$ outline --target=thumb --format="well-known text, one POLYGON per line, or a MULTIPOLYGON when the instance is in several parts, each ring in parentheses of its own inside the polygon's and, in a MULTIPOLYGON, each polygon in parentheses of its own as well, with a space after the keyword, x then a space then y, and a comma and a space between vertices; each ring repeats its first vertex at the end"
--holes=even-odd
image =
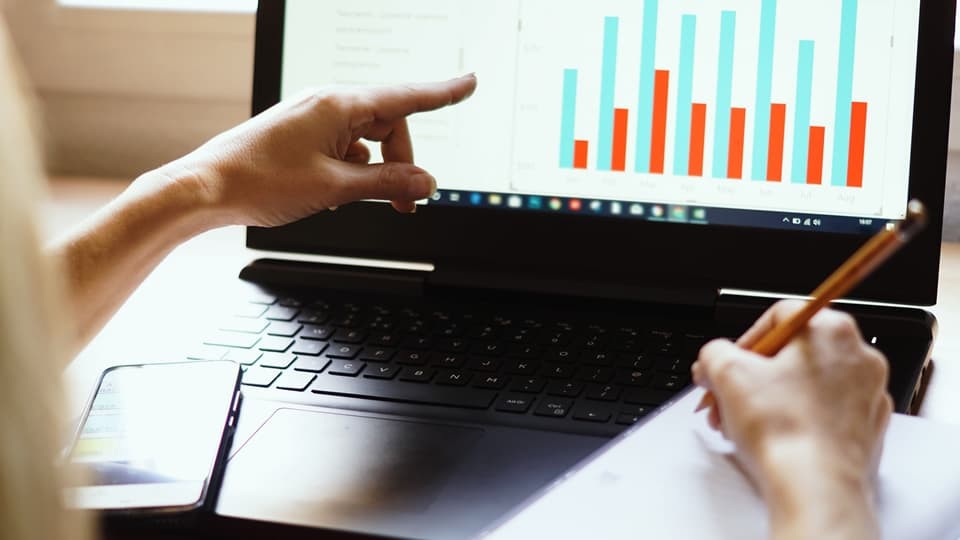
POLYGON ((365 165, 343 162, 338 162, 337 179, 333 205, 338 206, 356 201, 369 199, 408 202, 430 198, 436 191, 437 185, 435 178, 424 170, 412 164, 394 162, 370 165, 365 165))

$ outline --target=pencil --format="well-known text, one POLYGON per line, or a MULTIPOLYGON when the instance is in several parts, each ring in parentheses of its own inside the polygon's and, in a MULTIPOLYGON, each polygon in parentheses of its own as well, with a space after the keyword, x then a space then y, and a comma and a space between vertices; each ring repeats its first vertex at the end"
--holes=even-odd
MULTIPOLYGON (((750 350, 755 353, 769 357, 776 355, 799 334, 819 311, 851 291, 926 227, 928 220, 926 208, 920 201, 914 200, 909 203, 907 215, 903 221, 890 223, 862 247, 811 294, 811 299, 801 311, 772 329, 759 340, 750 350)), ((716 406, 716 400, 713 394, 708 392, 695 410, 699 411, 716 406)))

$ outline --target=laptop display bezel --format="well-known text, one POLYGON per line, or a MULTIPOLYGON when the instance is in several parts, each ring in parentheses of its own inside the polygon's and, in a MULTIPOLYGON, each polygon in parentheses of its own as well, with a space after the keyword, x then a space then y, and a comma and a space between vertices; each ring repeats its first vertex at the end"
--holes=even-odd
MULTIPOLYGON (((333 213, 326 213, 277 229, 248 228, 247 245, 251 249, 432 263, 437 269, 469 270, 471 275, 514 273, 567 281, 620 283, 653 287, 701 289, 745 289, 790 294, 807 294, 868 238, 864 236, 751 228, 692 225, 478 208, 427 206, 414 215, 397 215, 387 204, 357 203, 333 213)), ((921 2, 920 29, 909 196, 926 202, 931 220, 928 230, 850 296, 855 299, 916 305, 935 305, 937 298, 953 71, 956 0, 921 2)), ((260 0, 257 18, 253 115, 280 102, 285 0, 260 0)))

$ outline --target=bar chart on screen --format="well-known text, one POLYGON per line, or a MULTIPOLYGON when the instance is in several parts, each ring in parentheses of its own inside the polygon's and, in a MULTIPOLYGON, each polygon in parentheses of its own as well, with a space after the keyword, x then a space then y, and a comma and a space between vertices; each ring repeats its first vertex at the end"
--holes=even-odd
POLYGON ((596 1, 566 5, 561 11, 550 0, 521 0, 516 114, 517 134, 543 132, 544 138, 517 137, 514 188, 539 192, 632 194, 636 198, 741 207, 880 215, 906 200, 919 1, 877 0, 727 0, 720 2, 689 0, 596 1))

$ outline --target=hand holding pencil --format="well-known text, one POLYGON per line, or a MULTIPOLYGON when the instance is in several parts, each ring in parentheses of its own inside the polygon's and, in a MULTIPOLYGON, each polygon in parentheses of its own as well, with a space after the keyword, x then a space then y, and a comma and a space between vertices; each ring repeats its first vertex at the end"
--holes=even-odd
MULTIPOLYGON (((754 353, 767 357, 773 357, 800 333, 815 315, 834 301, 845 296, 924 229, 927 223, 927 214, 924 206, 921 202, 914 200, 909 203, 906 219, 898 223, 891 223, 869 241, 812 293, 812 300, 790 318, 779 323, 757 341, 750 349, 754 353)), ((717 407, 714 395, 708 392, 698 407, 697 411, 717 407)))

